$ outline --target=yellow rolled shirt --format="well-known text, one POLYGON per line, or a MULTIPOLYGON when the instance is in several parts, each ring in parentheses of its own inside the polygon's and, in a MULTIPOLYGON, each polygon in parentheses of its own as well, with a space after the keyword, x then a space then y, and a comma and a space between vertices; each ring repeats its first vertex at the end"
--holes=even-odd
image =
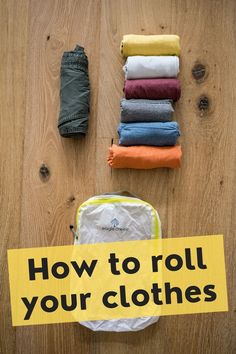
POLYGON ((173 55, 180 56, 180 39, 178 35, 141 35, 127 34, 129 35, 124 35, 121 44, 120 48, 121 52, 124 57, 140 55, 148 56, 169 55, 173 55))

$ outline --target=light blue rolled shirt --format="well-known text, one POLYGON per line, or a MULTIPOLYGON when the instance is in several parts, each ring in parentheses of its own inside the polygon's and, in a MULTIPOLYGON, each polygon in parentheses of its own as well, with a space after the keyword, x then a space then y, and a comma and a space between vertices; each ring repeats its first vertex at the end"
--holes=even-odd
POLYGON ((176 145, 177 140, 180 135, 180 131, 179 126, 177 122, 145 122, 140 123, 122 123, 118 126, 119 142, 120 145, 128 146, 135 145, 140 145, 163 146, 171 146, 176 145))

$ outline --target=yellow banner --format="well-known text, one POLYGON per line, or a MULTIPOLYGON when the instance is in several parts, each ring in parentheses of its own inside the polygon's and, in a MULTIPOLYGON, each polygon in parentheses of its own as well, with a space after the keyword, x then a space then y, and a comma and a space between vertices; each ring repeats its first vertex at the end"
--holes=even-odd
POLYGON ((224 311, 228 311, 224 254, 223 235, 213 235, 211 236, 201 236, 163 239, 94 244, 74 246, 63 246, 8 250, 8 260, 11 300, 12 320, 13 326, 95 320, 105 320, 119 318, 132 318, 146 316, 157 316, 198 313, 224 311))

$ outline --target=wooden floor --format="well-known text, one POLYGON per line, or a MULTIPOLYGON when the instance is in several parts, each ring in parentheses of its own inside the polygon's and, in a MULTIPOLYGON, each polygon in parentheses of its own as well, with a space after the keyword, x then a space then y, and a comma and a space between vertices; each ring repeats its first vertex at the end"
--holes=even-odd
POLYGON ((1 353, 41 353, 111 354, 138 353, 178 354, 193 353, 231 354, 236 352, 236 233, 236 55, 236 2, 232 0, 223 1, 215 0, 80 0, 76 1, 34 0, 2 0, 0 4, 0 27, 1 39, 0 62, 1 100, 0 141, 1 163, 0 188, 1 209, 0 272, 1 276, 0 299, 0 324, 1 353), (93 333, 75 323, 13 328, 11 322, 6 249, 70 244, 72 239, 68 226, 74 218, 76 209, 80 203, 95 194, 123 189, 135 193, 156 207, 162 220, 164 237, 224 233, 229 301, 229 312, 192 315, 163 317, 158 323, 142 332, 121 334, 93 333), (112 137, 117 138, 116 129, 119 119, 119 101, 122 95, 124 77, 122 71, 123 60, 118 49, 123 33, 147 34, 178 34, 181 38, 181 69, 182 97, 176 106, 175 118, 180 124, 182 133, 183 163, 181 170, 171 171, 164 169, 150 171, 114 170, 112 174, 106 163, 107 150, 112 137), (77 43, 83 45, 88 55, 92 94, 89 133, 84 140, 63 139, 58 135, 57 122, 59 110, 59 78, 60 62, 63 51, 73 49, 77 43), (46 173, 40 173, 41 165, 46 165, 46 173))

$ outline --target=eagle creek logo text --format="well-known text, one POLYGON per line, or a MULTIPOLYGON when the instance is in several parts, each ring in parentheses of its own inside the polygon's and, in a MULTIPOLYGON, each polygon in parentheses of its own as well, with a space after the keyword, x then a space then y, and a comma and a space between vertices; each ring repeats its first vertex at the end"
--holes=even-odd
POLYGON ((112 219, 110 223, 111 223, 111 226, 109 227, 102 227, 102 230, 113 231, 126 231, 130 230, 128 228, 118 227, 119 223, 119 221, 115 218, 113 219, 112 219))

